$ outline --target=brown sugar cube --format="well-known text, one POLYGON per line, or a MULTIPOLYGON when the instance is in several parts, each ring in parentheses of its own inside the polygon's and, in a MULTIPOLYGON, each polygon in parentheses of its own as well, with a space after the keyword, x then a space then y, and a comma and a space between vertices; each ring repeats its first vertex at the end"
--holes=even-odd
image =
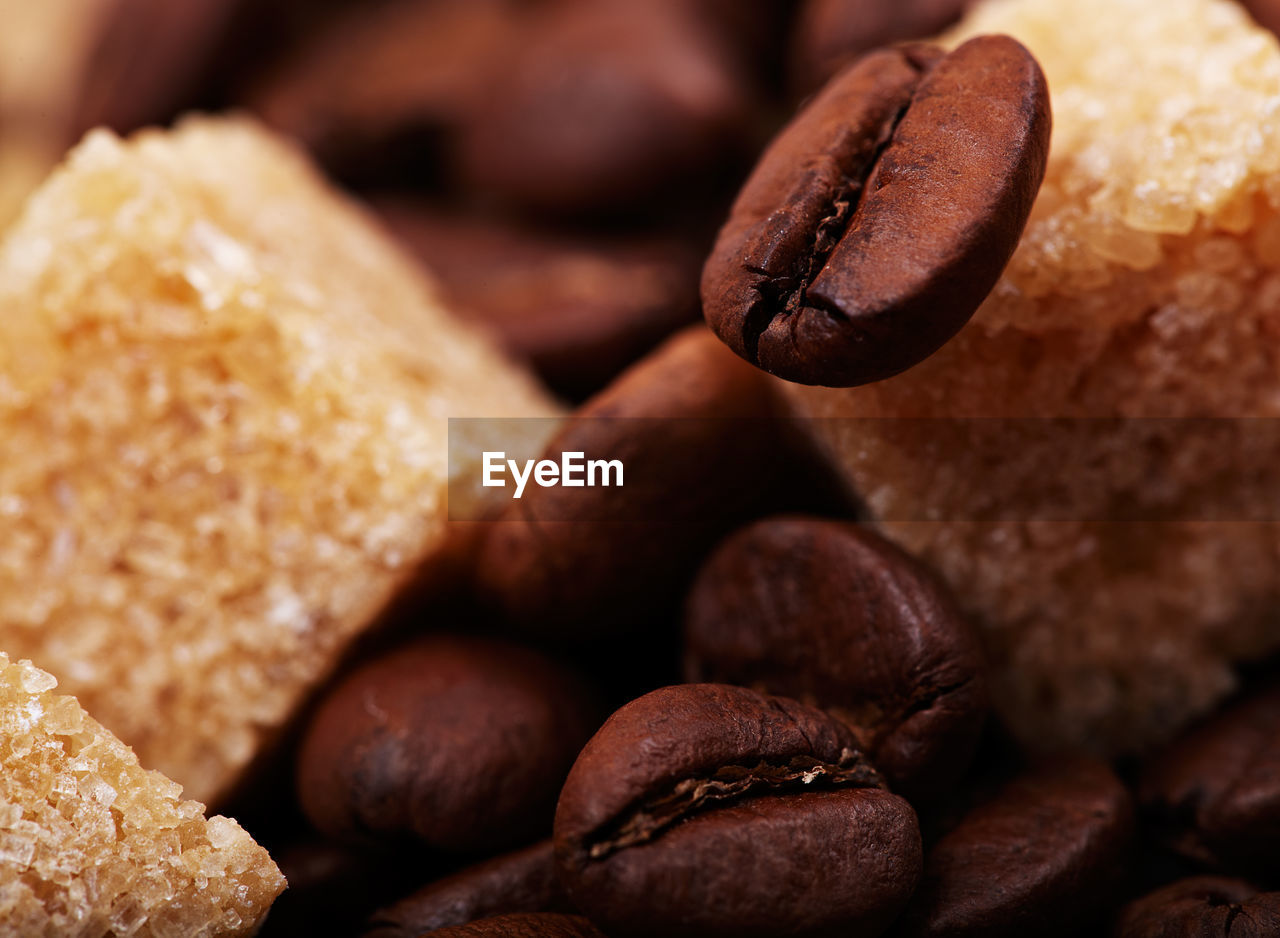
POLYGON ((448 417, 551 416, 557 412, 534 381, 441 307, 431 286, 364 213, 329 189, 300 155, 246 120, 191 119, 172 132, 146 131, 124 143, 105 131, 93 133, 37 193, 0 252, 0 627, 0 648, 48 669, 151 767, 182 783, 190 796, 210 802, 225 794, 395 593, 426 570, 445 545, 448 417))
POLYGON ((811 424, 890 536, 936 565, 982 625, 992 660, 996 707, 1021 739, 1038 747, 1066 745, 1115 752, 1143 747, 1167 736, 1233 688, 1234 664, 1280 648, 1274 610, 1280 599, 1280 532, 1273 484, 1258 468, 1280 463, 1280 446, 1267 421, 1216 420, 1200 425, 1179 418, 1280 417, 1280 46, 1228 0, 1077 0, 1006 0, 979 5, 947 41, 988 33, 1009 33, 1033 51, 1048 77, 1055 120, 1047 175, 1020 246, 992 295, 956 339, 911 372, 855 390, 790 389, 800 414, 829 419, 811 424), (1112 418, 1055 423, 1041 418, 1112 418))
POLYGON ((203 804, 182 798, 182 788, 158 772, 143 770, 133 752, 83 710, 75 698, 52 692, 57 679, 26 661, 13 662, 0 653, 0 920, 4 934, 97 937, 224 936, 252 934, 286 881, 270 858, 235 821, 221 816, 206 818, 203 804))

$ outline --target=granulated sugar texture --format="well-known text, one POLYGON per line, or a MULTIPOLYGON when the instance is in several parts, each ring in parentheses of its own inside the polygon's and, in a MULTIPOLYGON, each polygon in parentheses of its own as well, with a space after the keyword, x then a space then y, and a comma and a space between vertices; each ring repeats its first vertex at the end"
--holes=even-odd
POLYGON ((0 920, 3 933, 22 936, 177 938, 252 934, 273 900, 285 887, 284 878, 266 853, 236 822, 221 816, 205 819, 201 803, 181 800, 182 788, 157 772, 146 772, 129 749, 81 709, 74 698, 51 692, 57 680, 25 661, 14 663, 0 653, 0 920))
POLYGON ((1186 421, 1112 420, 1063 427, 1037 418, 1280 417, 1280 47, 1228 0, 993 0, 975 10, 948 41, 988 32, 1009 32, 1035 52, 1050 82, 1055 125, 1048 174, 1020 247, 994 293, 956 340, 909 374, 855 391, 792 388, 800 412, 819 417, 1032 418, 971 424, 836 421, 815 425, 890 535, 938 565, 982 626, 996 671, 997 706, 1016 733, 1032 746, 1068 744, 1115 752, 1147 746, 1205 710, 1235 686, 1234 664, 1280 648, 1280 527, 1256 519, 1278 517, 1275 487, 1249 467, 1280 465, 1280 433, 1268 424, 1220 420, 1190 433, 1186 421))
POLYGON ((413 267, 355 208, 329 189, 300 155, 245 121, 195 120, 170 133, 151 130, 125 143, 104 132, 93 133, 38 192, 0 250, 0 642, 0 649, 49 670, 96 717, 136 750, 144 766, 162 770, 202 801, 220 797, 394 592, 440 549, 444 536, 448 416, 543 416, 556 412, 533 381, 448 315, 413 267))

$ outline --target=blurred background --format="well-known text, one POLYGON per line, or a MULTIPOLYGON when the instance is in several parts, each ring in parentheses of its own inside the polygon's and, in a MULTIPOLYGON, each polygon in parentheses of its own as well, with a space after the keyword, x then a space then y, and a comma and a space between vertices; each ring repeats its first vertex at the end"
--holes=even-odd
POLYGON ((456 310, 489 325, 514 354, 530 361, 552 388, 569 400, 582 400, 675 329, 698 318, 697 287, 702 258, 756 152, 807 95, 848 58, 887 42, 933 35, 960 16, 964 0, 263 0, 0 0, 0 226, 14 218, 26 196, 84 133, 101 125, 123 134, 197 110, 249 112, 304 145, 332 178, 369 203, 404 244, 431 269, 456 310))

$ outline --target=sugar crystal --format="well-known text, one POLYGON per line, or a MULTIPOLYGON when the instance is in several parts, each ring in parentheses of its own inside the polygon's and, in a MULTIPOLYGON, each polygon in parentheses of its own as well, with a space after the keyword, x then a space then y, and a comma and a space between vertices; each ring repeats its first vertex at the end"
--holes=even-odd
POLYGON ((1240 467, 1280 463, 1275 433, 1258 434, 1248 421, 1221 421, 1216 432, 1173 456, 1157 420, 1095 422, 1088 433, 1049 432, 1039 418, 1280 417, 1280 45, 1230 0, 989 0, 974 8, 947 43, 982 33, 1007 33, 1026 43, 1044 68, 1051 92, 1054 123, 1048 172, 1022 240, 999 284, 963 331, 931 359, 897 378, 858 390, 789 389, 801 414, 845 418, 1013 418, 984 424, 978 438, 940 435, 938 425, 901 420, 826 422, 815 427, 889 534, 938 566, 982 628, 995 672, 995 703, 1005 721, 1027 745, 1125 751, 1153 745, 1214 704, 1235 686, 1233 665, 1280 649, 1280 525, 1256 520, 1246 510, 1276 503, 1272 488, 1240 467), (1143 522, 1104 520, 1132 507, 1162 511, 1179 520, 1143 522), (1018 521, 980 521, 992 509, 1018 521), (1096 467, 1088 478, 1063 467, 1096 467))

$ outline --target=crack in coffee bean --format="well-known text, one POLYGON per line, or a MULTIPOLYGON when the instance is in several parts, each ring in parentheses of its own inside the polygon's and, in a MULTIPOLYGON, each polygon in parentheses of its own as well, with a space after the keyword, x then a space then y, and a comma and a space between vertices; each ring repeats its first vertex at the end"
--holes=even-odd
POLYGON ((985 35, 949 52, 919 44, 873 52, 835 78, 774 140, 743 187, 703 271, 703 310, 712 329, 739 355, 770 373, 799 383, 850 386, 888 378, 927 358, 965 325, 998 280, 1020 238, 1045 171, 1051 120, 1046 81, 1030 52, 1009 37, 985 35))
POLYGON ((830 715, 793 700, 726 685, 685 683, 651 692, 619 709, 584 747, 563 787, 555 818, 555 853, 559 875, 573 904, 615 938, 718 938, 882 934, 906 903, 920 876, 922 853, 918 821, 908 801, 887 790, 848 727, 830 715))
POLYGON ((634 812, 610 825, 589 848, 588 853, 592 860, 602 859, 619 850, 649 841, 673 825, 696 813, 724 803, 738 801, 764 792, 780 792, 851 787, 884 788, 883 779, 857 750, 845 749, 838 764, 796 756, 786 765, 774 765, 763 761, 752 767, 733 765, 723 767, 708 777, 687 778, 680 781, 666 794, 652 797, 637 807, 634 812))

